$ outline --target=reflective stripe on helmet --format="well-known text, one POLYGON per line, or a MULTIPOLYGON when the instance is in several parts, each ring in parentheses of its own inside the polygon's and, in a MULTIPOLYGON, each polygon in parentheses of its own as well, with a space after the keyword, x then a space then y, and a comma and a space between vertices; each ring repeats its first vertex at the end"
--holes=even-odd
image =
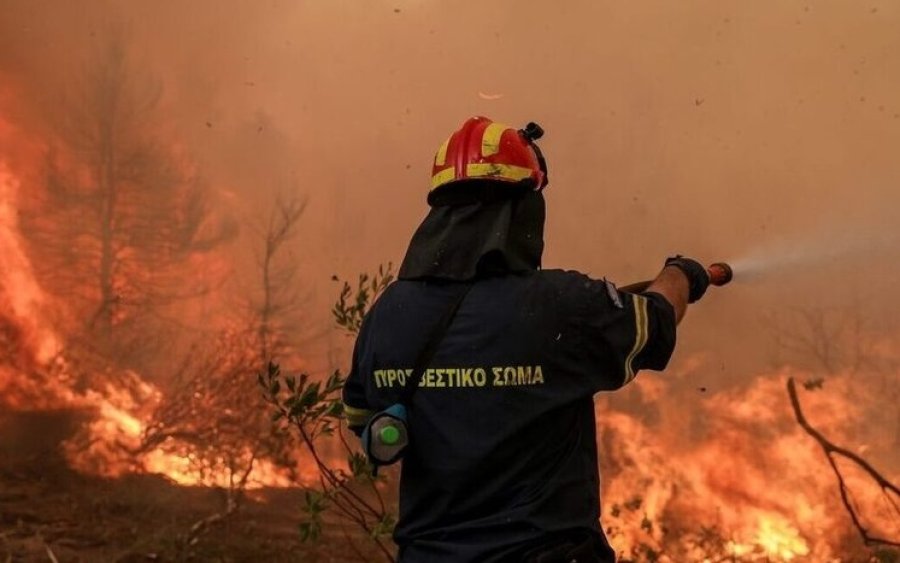
POLYGON ((436 154, 435 161, 435 166, 443 166, 446 162, 446 158, 448 147, 451 139, 449 136, 439 148, 436 154))
POLYGON ((498 123, 492 123, 485 128, 482 139, 481 152, 482 156, 487 157, 499 153, 500 149, 500 141, 503 134, 506 130, 514 128, 498 123))
POLYGON ((431 184, 433 189, 443 184, 451 181, 455 179, 455 169, 451 166, 433 175, 431 184))
POLYGON ((480 163, 478 164, 471 164, 467 165, 467 177, 471 178, 480 177, 494 177, 514 181, 518 181, 532 176, 533 170, 520 166, 494 163, 480 163))
POLYGON ((532 177, 533 173, 531 169, 518 166, 492 163, 467 164, 465 178, 457 178, 455 172, 455 168, 451 166, 433 175, 431 183, 432 189, 449 182, 457 179, 492 178, 513 181, 518 181, 532 177))
POLYGON ((431 191, 443 186, 471 179, 492 180, 515 183, 525 180, 532 180, 535 190, 540 190, 546 183, 545 167, 534 140, 540 137, 541 129, 532 123, 521 130, 503 124, 496 123, 485 117, 474 117, 467 120, 463 125, 441 144, 435 155, 432 168, 431 191))

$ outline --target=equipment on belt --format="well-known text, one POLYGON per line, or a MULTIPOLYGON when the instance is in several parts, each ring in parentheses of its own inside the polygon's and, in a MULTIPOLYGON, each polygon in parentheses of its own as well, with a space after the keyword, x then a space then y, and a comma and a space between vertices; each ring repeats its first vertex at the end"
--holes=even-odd
POLYGON ((398 403, 374 415, 366 426, 361 436, 363 448, 376 471, 378 466, 392 464, 401 458, 409 440, 407 424, 407 411, 403 404, 398 403))

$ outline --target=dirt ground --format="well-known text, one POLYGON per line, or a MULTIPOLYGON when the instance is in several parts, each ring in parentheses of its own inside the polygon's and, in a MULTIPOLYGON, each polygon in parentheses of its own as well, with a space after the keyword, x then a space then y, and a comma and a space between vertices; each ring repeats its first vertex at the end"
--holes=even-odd
POLYGON ((177 486, 157 475, 133 475, 118 479, 105 479, 77 474, 67 467, 56 447, 77 422, 67 413, 38 413, 0 413, 0 563, 25 562, 88 562, 199 561, 232 562, 252 561, 291 562, 324 562, 381 561, 366 537, 352 529, 343 530, 336 523, 325 527, 323 538, 314 545, 300 543, 298 528, 301 516, 302 490, 275 489, 254 491, 238 512, 212 526, 194 542, 188 541, 189 530, 196 523, 224 509, 225 493, 217 489, 177 486), (349 546, 355 544, 358 552, 349 546))

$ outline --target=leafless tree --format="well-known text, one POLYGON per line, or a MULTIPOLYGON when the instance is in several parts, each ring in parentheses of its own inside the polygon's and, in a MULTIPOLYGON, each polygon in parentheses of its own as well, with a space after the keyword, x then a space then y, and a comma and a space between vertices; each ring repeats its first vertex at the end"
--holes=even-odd
POLYGON ((279 200, 275 204, 265 225, 258 233, 259 252, 257 296, 246 296, 248 305, 237 309, 243 313, 233 319, 230 327, 200 341, 183 361, 170 389, 144 436, 142 451, 161 448, 179 453, 192 461, 192 469, 205 478, 217 477, 226 494, 224 509, 196 523, 189 531, 187 544, 193 542, 213 524, 226 518, 238 510, 254 470, 263 459, 274 464, 296 481, 297 441, 293 436, 272 424, 271 415, 256 388, 256 374, 264 369, 275 355, 291 355, 291 340, 288 333, 294 326, 301 308, 301 294, 296 287, 298 283, 296 262, 285 259, 285 250, 293 239, 305 206, 302 200, 279 200))
POLYGON ((76 324, 72 333, 107 357, 129 364, 159 338, 158 322, 167 304, 202 293, 209 288, 194 277, 186 284, 187 275, 198 270, 198 261, 234 234, 233 223, 216 219, 211 196, 189 161, 161 125, 164 121, 160 108, 161 83, 139 70, 132 61, 122 33, 113 34, 65 92, 46 159, 46 183, 25 206, 23 222, 41 282, 54 294, 65 298, 76 324))
POLYGON ((789 378, 786 385, 796 419, 801 428, 820 445, 837 480, 842 503, 852 522, 866 545, 879 545, 900 547, 900 536, 892 538, 879 536, 869 530, 864 523, 859 509, 852 500, 852 495, 844 476, 837 463, 837 459, 845 459, 863 471, 879 488, 887 504, 894 512, 899 523, 900 521, 900 487, 892 483, 863 458, 855 453, 830 441, 808 422, 802 410, 793 378, 789 378))
POLYGON ((874 367, 874 359, 864 333, 870 329, 863 313, 858 306, 846 307, 794 307, 771 312, 763 317, 763 323, 771 334, 778 354, 796 362, 809 363, 810 367, 823 369, 828 374, 833 374, 843 369, 856 370, 874 367))
POLYGON ((261 360, 260 369, 275 357, 280 356, 291 343, 291 336, 303 330, 302 321, 298 317, 304 301, 297 278, 298 269, 296 261, 284 259, 285 246, 295 238, 297 224, 306 206, 306 200, 278 198, 270 213, 264 229, 258 231, 260 251, 258 255, 259 287, 259 298, 250 302, 255 314, 257 329, 259 354, 261 360))
MULTIPOLYGON (((880 384, 880 395, 887 404, 896 404, 898 396, 896 366, 890 358, 881 358, 873 343, 884 336, 886 326, 878 330, 857 303, 847 307, 794 308, 766 317, 766 323, 773 334, 776 346, 781 353, 787 352, 791 360, 823 375, 807 379, 802 385, 808 390, 815 390, 823 386, 829 377, 843 371, 850 371, 856 379, 866 378, 865 385, 871 387, 880 384)), ((835 476, 842 503, 855 528, 866 545, 900 547, 900 538, 881 537, 866 527, 859 507, 855 503, 840 461, 847 462, 864 473, 880 490, 887 504, 900 520, 900 489, 881 474, 863 457, 830 441, 809 422, 802 411, 794 379, 789 377, 787 388, 794 414, 799 426, 820 445, 835 476)), ((900 414, 894 414, 897 426, 894 442, 900 439, 900 414)))

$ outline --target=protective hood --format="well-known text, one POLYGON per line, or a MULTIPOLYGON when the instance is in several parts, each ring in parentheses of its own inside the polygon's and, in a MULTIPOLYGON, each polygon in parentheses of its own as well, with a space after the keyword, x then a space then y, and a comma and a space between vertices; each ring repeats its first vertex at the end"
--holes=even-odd
POLYGON ((512 195, 506 190, 506 197, 482 197, 478 199, 434 206, 415 233, 399 272, 398 278, 408 280, 427 279, 453 281, 465 281, 477 278, 531 271, 540 269, 543 246, 543 230, 545 218, 545 203, 541 192, 526 190, 512 195))

